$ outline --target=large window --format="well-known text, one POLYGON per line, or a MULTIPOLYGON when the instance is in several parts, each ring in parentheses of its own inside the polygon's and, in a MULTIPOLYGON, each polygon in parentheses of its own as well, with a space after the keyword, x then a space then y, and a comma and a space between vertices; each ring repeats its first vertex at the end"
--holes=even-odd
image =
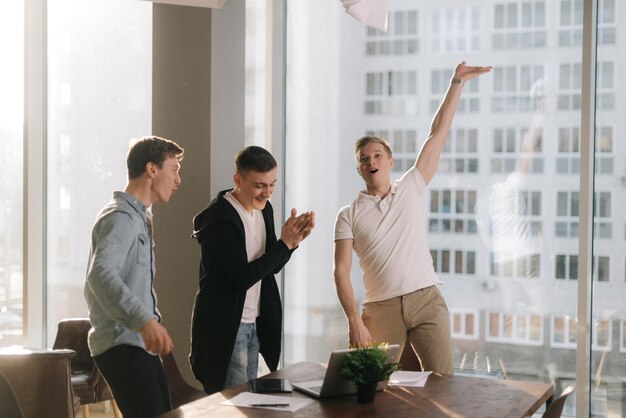
MULTIPOLYGON (((581 161, 587 151, 581 145, 581 111, 584 107, 582 49, 583 1, 493 0, 462 6, 456 0, 427 4, 399 0, 391 4, 389 33, 368 29, 336 8, 287 1, 287 71, 286 160, 294 167, 286 173, 286 207, 317 210, 317 228, 287 267, 285 277, 285 363, 306 360, 326 361, 330 349, 346 347, 348 327, 332 284, 332 239, 335 214, 365 187, 356 172, 353 153, 354 140, 369 133, 389 139, 397 161, 392 176, 396 179, 413 164, 455 65, 462 60, 478 65, 493 65, 493 72, 467 84, 435 178, 431 181, 424 206, 431 253, 451 314, 455 367, 467 367, 467 358, 496 358, 511 378, 556 379, 558 392, 576 373, 577 316, 582 206, 587 204, 580 189, 581 161), (386 52, 399 33, 394 25, 407 23, 409 7, 417 32, 405 33, 421 42, 413 56, 386 52)), ((596 97, 596 186, 591 192, 595 241, 590 271, 594 284, 594 319, 589 337, 596 370, 591 409, 600 416, 624 416, 620 370, 625 366, 623 301, 626 297, 623 248, 626 228, 624 186, 624 141, 617 140, 626 125, 619 113, 620 101, 626 94, 617 74, 624 65, 617 29, 626 17, 626 8, 618 8, 613 0, 599 1, 597 82, 596 97)), ((351 278, 358 304, 363 300, 362 274, 355 254, 351 278)), ((575 406, 570 400, 566 412, 572 414, 575 406)))
POLYGON ((47 340, 50 345, 56 333, 56 324, 61 318, 86 316, 87 311, 82 292, 92 225, 98 211, 110 200, 113 190, 123 190, 126 182, 125 158, 130 139, 151 134, 152 68, 152 5, 147 2, 74 0, 70 1, 48 1, 47 32, 48 79, 47 100, 47 183, 47 262, 46 266, 47 290, 47 340))
MULTIPOLYGON (((622 249, 626 243, 626 178, 623 105, 624 36, 617 36, 626 19, 626 9, 613 0, 598 0, 595 122, 594 189, 586 196, 580 177, 589 159, 580 113, 585 109, 583 46, 583 0, 488 0, 481 2, 395 0, 391 5, 388 33, 366 28, 342 11, 338 2, 287 1, 286 50, 285 149, 277 150, 285 169, 284 207, 316 211, 316 229, 286 267, 283 298, 285 306, 284 362, 327 360, 330 349, 347 347, 347 325, 332 283, 332 230, 337 210, 352 201, 363 185, 356 172, 353 151, 354 139, 369 133, 389 139, 395 155, 394 179, 411 166, 428 132, 430 122, 456 62, 494 66, 494 72, 467 84, 436 175, 429 187, 424 207, 430 247, 451 314, 456 368, 506 368, 508 377, 557 381, 557 391, 575 380, 580 329, 589 324, 590 370, 589 394, 576 393, 591 400, 590 411, 576 411, 579 416, 624 417, 623 373, 626 361, 626 260, 622 249), (577 311, 579 283, 593 283, 592 322, 579 325, 577 311), (593 206, 593 255, 580 251, 582 206, 593 206), (591 263, 587 272, 579 265, 588 257, 591 263)), ((24 119, 24 3, 5 0, 0 7, 0 44, 5 65, 0 68, 0 139, 5 150, 0 159, 0 346, 24 343, 26 286, 44 279, 24 276, 26 239, 30 210, 45 220, 45 309, 48 346, 61 317, 86 315, 82 292, 91 226, 96 213, 125 182, 124 156, 130 138, 151 133, 151 3, 125 0, 47 0, 45 43, 46 71, 36 77, 46 80, 44 141, 32 144, 23 131, 24 119), (24 149, 45 151, 45 201, 41 208, 26 207, 25 171, 41 161, 30 161, 24 149)), ((269 123, 284 106, 268 106, 266 60, 279 50, 263 51, 264 35, 273 15, 247 1, 246 143, 269 143, 269 123)), ((365 296, 356 256, 351 276, 358 304, 365 296)), ((569 401, 564 414, 574 415, 574 405, 569 401)), ((280 68, 271 69, 274 82, 280 68)))
POLYGON ((591 373, 595 380, 591 387, 592 412, 600 416, 614 417, 626 415, 626 410, 618 408, 625 398, 622 380, 612 371, 625 368, 626 355, 623 351, 623 324, 626 319, 626 312, 615 304, 626 299, 625 266, 623 249, 626 242, 625 228, 626 222, 626 162, 623 157, 626 153, 626 148, 623 138, 626 127, 623 117, 623 98, 626 93, 626 84, 620 81, 619 73, 626 63, 619 53, 624 47, 624 38, 616 36, 619 25, 624 26, 626 15, 622 3, 612 0, 598 0, 597 56, 596 77, 597 88, 596 97, 595 162, 593 204, 594 223, 593 238, 594 251, 590 273, 592 278, 594 299, 592 304, 591 373))
POLYGON ((0 154, 0 226, 0 347, 21 343, 23 335, 23 283, 23 241, 23 198, 24 194, 23 181, 23 116, 24 102, 23 98, 24 86, 24 18, 22 1, 0 2, 0 48, 3 58, 3 64, 0 68, 0 141, 3 150, 0 154))

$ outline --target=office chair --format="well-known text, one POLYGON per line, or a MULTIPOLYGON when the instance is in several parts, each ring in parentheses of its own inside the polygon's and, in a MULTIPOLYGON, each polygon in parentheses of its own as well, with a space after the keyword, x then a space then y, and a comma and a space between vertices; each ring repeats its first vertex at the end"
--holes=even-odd
POLYGON ((569 386, 563 391, 561 395, 550 403, 546 408, 546 410, 542 416, 542 418, 560 418, 566 401, 568 396, 575 391, 574 386, 569 386))
POLYGON ((99 371, 89 351, 87 339, 91 324, 89 319, 84 318, 62 319, 58 324, 58 329, 53 348, 58 349, 69 349, 75 351, 76 355, 71 361, 71 381, 73 392, 79 399, 82 412, 84 418, 89 418, 89 404, 110 400, 116 418, 122 418, 121 414, 106 381, 99 371))
POLYGON ((175 409, 183 405, 204 397, 208 396, 205 392, 195 388, 186 382, 180 371, 174 356, 173 351, 170 354, 161 356, 161 358, 168 386, 172 403, 172 408, 175 409))
POLYGON ((2 410, 2 416, 9 418, 25 418, 12 387, 10 383, 2 371, 0 371, 0 403, 2 410))

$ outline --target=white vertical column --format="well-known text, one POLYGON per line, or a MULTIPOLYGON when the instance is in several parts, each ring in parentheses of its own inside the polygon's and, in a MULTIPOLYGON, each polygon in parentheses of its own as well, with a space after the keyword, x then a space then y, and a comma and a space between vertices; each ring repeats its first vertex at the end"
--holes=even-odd
POLYGON ((45 324, 44 317, 46 300, 45 295, 45 195, 45 177, 46 169, 45 150, 46 104, 46 63, 45 59, 46 37, 46 0, 25 0, 25 56, 24 144, 24 246, 23 250, 24 256, 23 276, 24 290, 24 345, 31 347, 40 347, 44 345, 45 324))
POLYGON ((593 295, 592 278, 593 232, 594 153, 595 124, 596 62, 596 26, 597 0, 584 0, 583 17, 581 118, 580 196, 579 223, 578 289, 577 326, 576 381, 576 417, 587 417, 590 410, 590 378, 592 323, 592 303, 593 295))

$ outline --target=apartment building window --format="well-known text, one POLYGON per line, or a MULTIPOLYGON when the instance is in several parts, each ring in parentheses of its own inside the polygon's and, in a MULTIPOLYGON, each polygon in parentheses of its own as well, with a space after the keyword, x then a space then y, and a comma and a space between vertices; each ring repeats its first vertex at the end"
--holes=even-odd
MULTIPOLYGON (((578 213, 579 193, 576 191, 557 191, 557 220, 555 226, 555 235, 558 237, 578 237, 578 213)), ((607 239, 612 238, 611 205, 611 192, 604 192, 600 191, 594 193, 594 238, 607 239)))
POLYGON ((479 173, 478 143, 478 130, 474 128, 459 128, 450 130, 444 144, 438 168, 438 172, 443 173, 479 173))
POLYGON ((419 21, 419 14, 417 10, 395 10, 389 14, 388 25, 388 32, 380 31, 370 27, 366 28, 366 55, 371 56, 377 56, 381 55, 385 56, 392 55, 398 56, 407 55, 416 55, 419 51, 419 39, 418 35, 419 21))
MULTIPOLYGON (((453 73, 451 69, 444 69, 440 70, 431 70, 431 89, 430 110, 431 114, 435 114, 441 102, 441 99, 450 84, 453 73)), ((457 113, 476 113, 480 111, 479 79, 472 79, 465 84, 463 94, 459 102, 457 109, 457 113)))
POLYGON ((557 254, 555 260, 555 278, 558 279, 577 280, 578 276, 578 256, 569 254, 557 254))
POLYGON ((474 234, 478 231, 474 214, 474 209, 476 202, 477 194, 476 190, 458 190, 445 189, 441 190, 431 190, 430 197, 429 232, 451 233, 449 232, 474 234))
MULTIPOLYGON (((557 254, 555 260, 555 278, 561 280, 578 280, 578 255, 557 254)), ((608 282, 610 279, 610 256, 593 256, 593 277, 596 282, 608 282)))
POLYGON ((479 336, 478 314, 478 310, 469 309, 451 308, 450 311, 451 333, 453 339, 468 340, 477 340, 479 336))
POLYGON ((609 282, 610 278, 610 256, 593 256, 594 263, 593 270, 594 279, 599 282, 609 282))
POLYGON ((507 278, 524 278, 528 279, 540 277, 541 258, 539 254, 525 254, 517 256, 514 254, 507 254, 508 258, 500 257, 502 256, 496 257, 496 253, 491 252, 491 266, 490 271, 492 276, 507 278))
POLYGON ((455 250, 454 257, 454 270, 455 274, 474 275, 476 274, 476 255, 475 251, 461 250, 455 250))
POLYGON ((553 316, 551 320, 551 346, 557 348, 561 348, 576 349, 576 331, 577 323, 576 319, 567 315, 562 315, 558 316, 553 316))
POLYGON ((626 353, 626 320, 622 319, 621 321, 620 319, 620 352, 622 353, 626 353))
POLYGON ((559 40, 559 46, 563 47, 576 46, 580 46, 582 41, 583 0, 560 0, 559 20, 560 28, 558 32, 559 40))
MULTIPOLYGON (((578 174, 580 171, 580 160, 579 156, 580 148, 580 135, 578 127, 560 127, 558 130, 558 154, 556 158, 556 174, 578 174)), ((609 175, 614 173, 613 136, 614 131, 612 126, 600 126, 596 129, 595 142, 595 173, 601 175, 609 175)))
POLYGON ((581 84, 582 68, 580 63, 561 63, 559 66, 559 78, 557 100, 557 110, 580 110, 581 100, 581 84))
POLYGON ((594 192, 594 238, 609 239, 612 237, 612 223, 611 212, 612 214, 611 205, 611 192, 601 192, 594 192))
POLYGON ((449 274, 453 273, 457 275, 476 275, 476 252, 471 250, 451 249, 431 249, 431 256, 433 260, 433 264, 434 268, 437 273, 449 274))
POLYGON ((517 129, 513 127, 498 127, 493 130, 493 139, 492 156, 490 160, 490 168, 492 173, 511 173, 520 168, 522 163, 524 167, 523 171, 538 174, 543 173, 544 169, 544 160, 542 146, 542 140, 543 132, 542 128, 536 127, 531 129, 525 128, 517 129))
POLYGON ((483 229, 488 231, 491 242, 491 259, 490 270, 492 276, 530 278, 540 277, 540 265, 541 243, 544 237, 543 230, 542 190, 532 190, 522 189, 518 181, 518 176, 510 176, 507 180, 493 187, 487 203, 488 208, 483 208, 484 200, 479 203, 478 211, 483 229))
POLYGON ((616 0, 599 0, 598 15, 598 26, 597 43, 600 45, 610 45, 616 43, 616 7, 616 0))
POLYGON ((493 149, 494 157, 491 158, 491 173, 510 173, 514 171, 519 153, 518 154, 517 135, 517 130, 513 128, 496 128, 493 132, 493 149))
POLYGON ((490 312, 486 312, 487 332, 485 337, 486 341, 509 344, 515 344, 539 346, 543 344, 543 318, 541 315, 527 314, 515 314, 499 312, 490 312))
POLYGON ((507 222, 510 227, 514 221, 515 227, 509 229, 509 236, 519 238, 538 237, 542 235, 542 195, 541 191, 525 190, 511 190, 500 204, 508 206, 508 217, 502 212, 497 212, 498 218, 494 222, 507 222))
POLYGON ((366 94, 369 96, 382 95, 384 90, 383 85, 384 74, 380 72, 375 73, 366 73, 366 94))
MULTIPOLYGON (((556 316, 552 316, 551 343, 552 347, 559 348, 576 349, 577 336, 576 332, 577 324, 577 319, 566 315, 556 316)), ((595 320, 592 324, 592 329, 591 333, 593 350, 606 351, 610 350, 611 346, 611 320, 595 320)))
POLYGON ((480 50, 481 42, 481 11, 479 7, 475 6, 459 6, 439 9, 435 9, 431 16, 430 45, 432 53, 460 53, 480 50))
POLYGON ((537 102, 533 100, 532 93, 534 87, 543 80, 545 71, 543 65, 520 65, 518 66, 498 66, 493 69, 493 95, 491 105, 491 109, 493 113, 508 112, 528 112, 537 110, 537 102))
POLYGON ((404 115, 415 114, 416 110, 416 102, 415 97, 417 93, 417 72, 411 70, 407 71, 396 71, 370 72, 366 73, 365 78, 366 84, 365 89, 366 95, 365 108, 364 110, 366 115, 404 115))
POLYGON ((430 250, 432 261, 433 259, 433 265, 435 272, 439 273, 448 274, 450 273, 451 257, 450 258, 451 251, 448 249, 432 249, 430 250))
POLYGON ((598 174, 612 175, 614 172, 613 137, 613 133, 614 131, 612 126, 601 126, 596 129, 595 154, 596 152, 595 163, 595 173, 598 174))
POLYGON ((555 224, 555 235, 558 237, 578 237, 578 220, 579 196, 579 192, 575 191, 557 191, 557 220, 555 224))
POLYGON ((496 3, 494 7, 494 21, 493 48, 497 50, 503 50, 537 48, 541 48, 546 46, 547 31, 546 30, 546 1, 521 1, 519 2, 506 2, 496 3))
POLYGON ((596 105, 597 110, 611 110, 615 109, 615 94, 614 90, 615 86, 615 63, 612 61, 607 61, 603 62, 598 62, 597 67, 597 82, 596 105))
MULTIPOLYGON (((557 99, 557 108, 560 110, 580 110, 581 74, 581 63, 561 63, 559 66, 559 85, 557 99)), ((597 62, 597 79, 596 106, 598 110, 611 110, 615 108, 615 63, 612 61, 597 62)))
POLYGON ((556 172, 559 174, 572 174, 579 173, 580 169, 580 160, 579 156, 580 144, 580 132, 578 127, 560 127, 558 130, 558 155, 556 159, 556 172))
POLYGON ((612 333, 611 328, 611 320, 595 320, 592 325, 592 350, 607 351, 611 350, 612 333))
MULTIPOLYGON (((579 47, 582 41, 583 0, 560 0, 559 21, 560 26, 559 33, 559 46, 564 47, 574 46, 579 47)), ((597 45, 608 45, 615 44, 616 38, 615 13, 615 0, 599 0, 598 14, 597 45)))

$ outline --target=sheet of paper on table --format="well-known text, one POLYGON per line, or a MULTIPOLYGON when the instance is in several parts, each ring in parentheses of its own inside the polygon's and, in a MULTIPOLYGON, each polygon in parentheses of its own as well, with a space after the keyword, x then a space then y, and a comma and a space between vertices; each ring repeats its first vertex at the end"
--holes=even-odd
POLYGON ((307 398, 269 395, 247 392, 243 392, 228 400, 221 403, 224 405, 229 405, 243 407, 250 407, 289 412, 294 412, 304 407, 313 402, 313 399, 307 398), (268 405, 266 406, 257 406, 259 405, 268 405))
POLYGON ((389 385, 392 386, 417 387, 424 387, 427 381, 428 376, 433 372, 429 371, 423 372, 411 371, 397 371, 392 373, 389 380, 389 385))

